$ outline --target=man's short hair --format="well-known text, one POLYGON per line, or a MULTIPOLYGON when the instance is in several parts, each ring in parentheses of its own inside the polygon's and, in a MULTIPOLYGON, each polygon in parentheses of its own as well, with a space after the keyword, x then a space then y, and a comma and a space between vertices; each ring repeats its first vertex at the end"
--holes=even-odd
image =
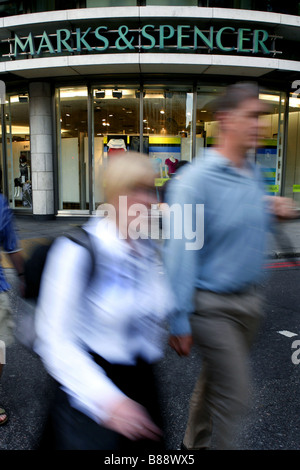
POLYGON ((258 99, 259 95, 259 89, 257 84, 249 82, 241 82, 228 86, 223 94, 216 98, 212 104, 212 111, 216 113, 221 112, 233 110, 240 106, 240 104, 247 100, 252 99, 258 99))

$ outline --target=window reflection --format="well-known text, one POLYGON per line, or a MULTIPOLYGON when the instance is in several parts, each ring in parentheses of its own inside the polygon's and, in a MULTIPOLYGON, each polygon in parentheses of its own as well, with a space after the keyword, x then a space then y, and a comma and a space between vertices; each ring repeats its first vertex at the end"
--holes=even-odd
POLYGON ((297 93, 291 94, 289 100, 289 109, 288 132, 288 137, 286 157, 285 182, 285 196, 292 197, 295 201, 300 202, 300 126, 300 99, 297 93))
POLYGON ((280 195, 281 191, 283 163, 282 165, 284 138, 284 118, 286 102, 284 98, 284 93, 277 92, 266 90, 262 90, 259 96, 268 106, 269 112, 259 117, 263 129, 263 134, 259 146, 256 151, 255 160, 257 164, 261 167, 262 174, 266 185, 266 191, 272 195, 280 195))
MULTIPOLYGON (((212 102, 225 88, 220 86, 199 85, 196 96, 196 110, 193 109, 194 98, 193 87, 146 85, 143 89, 137 86, 106 85, 92 87, 90 99, 92 104, 91 136, 93 140, 89 147, 88 132, 88 115, 87 111, 88 91, 86 87, 77 87, 61 88, 57 90, 57 99, 58 133, 61 137, 58 141, 59 209, 93 211, 105 201, 102 183, 102 174, 109 158, 113 158, 114 154, 131 150, 139 152, 140 150, 151 158, 156 169, 158 177, 156 182, 158 199, 160 202, 160 189, 167 180, 175 175, 180 162, 191 161, 194 156, 200 156, 205 148, 213 145, 217 142, 218 130, 216 121, 212 113, 212 102), (93 188, 89 186, 89 181, 93 181, 93 188), (92 167, 88 166, 91 158, 92 167), (93 201, 90 207, 90 197, 93 201)), ((280 194, 282 179, 282 162, 284 137, 283 128, 285 108, 284 96, 281 92, 262 91, 259 97, 270 104, 270 111, 260 118, 264 126, 264 134, 258 148, 253 150, 250 156, 262 169, 269 194, 280 194)))
POLYGON ((61 137, 58 141, 58 153, 59 193, 59 209, 80 210, 89 210, 89 170, 88 147, 87 100, 88 93, 86 87, 70 87, 68 88, 62 88, 57 91, 57 117, 58 131, 57 135, 61 137))
POLYGON ((28 93, 8 96, 5 106, 6 130, 6 148, 7 170, 8 195, 10 207, 20 209, 27 209, 32 210, 32 195, 31 172, 30 137, 29 124, 29 100, 28 93))
POLYGON ((192 127, 193 105, 193 95, 191 89, 184 90, 172 87, 168 88, 164 88, 146 87, 144 91, 143 108, 143 134, 147 144, 149 157, 153 158, 157 168, 160 178, 166 179, 171 177, 176 173, 177 166, 180 161, 191 161, 192 157, 192 127))
POLYGON ((101 184, 103 170, 108 160, 116 153, 129 151, 127 150, 139 151, 140 135, 140 120, 139 116, 140 104, 139 91, 136 87, 130 88, 126 88, 114 85, 101 87, 93 89, 94 145, 94 192, 95 208, 104 201, 103 188, 101 184))
POLYGON ((210 105, 214 99, 215 100, 217 96, 224 91, 224 87, 201 86, 197 93, 196 123, 196 155, 201 156, 202 152, 205 147, 209 147, 215 144, 216 142, 218 130, 216 119, 215 121, 210 105))
POLYGON ((137 0, 86 0, 86 6, 87 8, 94 7, 109 7, 128 6, 136 6, 137 4, 137 0))
MULTIPOLYGON (((259 117, 261 125, 262 132, 257 148, 252 150, 249 154, 249 158, 258 165, 260 166, 266 186, 266 190, 269 194, 274 195, 280 194, 282 181, 282 164, 284 137, 284 124, 285 102, 283 93, 265 90, 260 93, 259 98, 268 104, 269 111, 263 115, 259 117)), ((212 146, 217 143, 218 133, 218 126, 210 107, 211 102, 221 93, 224 91, 224 87, 209 87, 201 86, 197 93, 196 130, 196 155, 201 157, 204 148, 212 146)))

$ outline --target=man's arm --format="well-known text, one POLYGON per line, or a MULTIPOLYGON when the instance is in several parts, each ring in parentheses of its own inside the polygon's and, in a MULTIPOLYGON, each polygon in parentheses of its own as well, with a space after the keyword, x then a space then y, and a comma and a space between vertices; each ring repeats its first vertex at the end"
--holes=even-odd
POLYGON ((15 252, 11 252, 7 253, 13 265, 17 272, 20 282, 20 292, 23 297, 25 293, 24 272, 24 259, 21 253, 21 251, 17 251, 15 252))
POLYGON ((24 293, 23 272, 24 274, 24 262, 15 228, 14 223, 13 215, 6 201, 2 203, 2 241, 4 250, 8 256, 17 272, 20 279, 20 285, 21 295, 25 294, 24 293))
POLYGON ((19 275, 21 276, 24 272, 24 260, 20 250, 15 252, 13 252, 7 253, 12 263, 18 274, 19 275))
POLYGON ((170 321, 170 338, 169 343, 180 356, 189 354, 192 343, 191 329, 189 321, 189 315, 194 311, 194 307, 195 271, 196 255, 197 251, 187 249, 187 245, 191 240, 186 239, 186 228, 190 224, 189 229, 192 225, 191 213, 185 210, 186 205, 191 204, 194 210, 195 205, 192 188, 182 178, 180 181, 172 181, 169 186, 166 197, 170 213, 175 213, 174 217, 170 217, 170 237, 166 241, 164 252, 164 259, 167 273, 175 296, 176 304, 176 310, 170 321), (180 207, 181 211, 176 212, 180 207))

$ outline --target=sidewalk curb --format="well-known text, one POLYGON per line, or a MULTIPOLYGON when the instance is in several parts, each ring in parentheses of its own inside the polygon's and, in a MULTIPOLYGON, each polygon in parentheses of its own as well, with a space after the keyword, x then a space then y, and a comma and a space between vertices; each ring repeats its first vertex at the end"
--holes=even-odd
POLYGON ((300 258, 300 251, 289 251, 285 252, 279 251, 274 251, 276 252, 268 253, 266 254, 266 258, 269 259, 276 259, 293 258, 300 258))

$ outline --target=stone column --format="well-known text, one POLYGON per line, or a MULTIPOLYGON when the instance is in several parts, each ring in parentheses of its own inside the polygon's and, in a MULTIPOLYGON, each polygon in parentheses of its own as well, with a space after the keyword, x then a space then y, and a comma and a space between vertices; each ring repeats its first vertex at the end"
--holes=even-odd
POLYGON ((54 209, 54 184, 53 163, 52 120, 51 89, 50 84, 45 82, 34 82, 29 84, 30 112, 30 130, 31 152, 31 172, 32 184, 33 216, 36 218, 49 219, 54 218, 55 214, 54 209))

